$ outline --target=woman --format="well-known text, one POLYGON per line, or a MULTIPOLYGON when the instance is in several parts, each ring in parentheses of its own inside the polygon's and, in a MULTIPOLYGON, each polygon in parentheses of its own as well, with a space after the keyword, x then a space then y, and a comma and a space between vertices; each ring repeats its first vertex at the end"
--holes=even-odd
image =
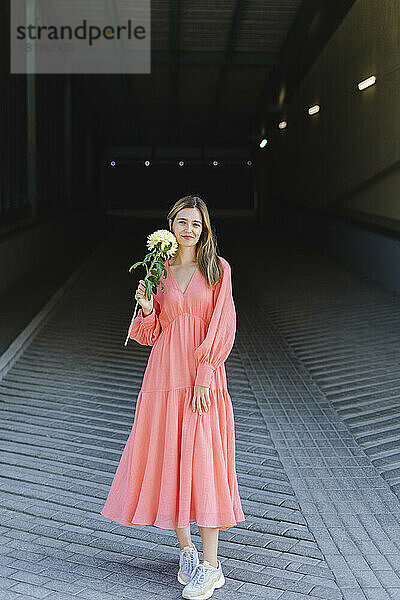
POLYGON ((217 557, 218 532, 245 520, 238 491, 235 458, 234 416, 226 379, 225 362, 232 348, 236 332, 236 314, 232 294, 231 267, 224 258, 218 257, 207 208, 203 200, 197 196, 186 196, 177 201, 168 214, 169 226, 178 243, 178 250, 172 259, 164 261, 167 274, 163 291, 161 283, 149 301, 145 295, 145 282, 140 280, 135 296, 141 306, 132 326, 130 337, 141 344, 152 346, 141 389, 137 398, 134 422, 101 515, 120 523, 130 525, 147 524, 175 530, 180 546, 178 581, 185 585, 181 596, 192 599, 210 597, 216 587, 221 587, 225 581, 220 562, 217 557), (190 525, 193 521, 197 523, 203 544, 203 563, 199 562, 197 550, 191 540, 190 525))

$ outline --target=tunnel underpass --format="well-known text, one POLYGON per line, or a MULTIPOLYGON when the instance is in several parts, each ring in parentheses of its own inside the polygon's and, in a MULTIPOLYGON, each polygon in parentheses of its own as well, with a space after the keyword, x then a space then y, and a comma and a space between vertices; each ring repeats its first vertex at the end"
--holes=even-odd
MULTIPOLYGON (((237 321, 236 339, 225 365, 234 414, 236 470, 245 521, 219 532, 218 551, 226 581, 213 598, 264 600, 394 600, 400 597, 400 327, 398 43, 399 4, 391 0, 250 2, 237 0, 211 4, 152 1, 151 6, 151 72, 10 73, 12 5, 2 4, 2 77, 0 212, 0 464, 1 600, 94 598, 98 600, 181 598, 182 590, 176 578, 180 547, 173 531, 147 525, 124 526, 100 515, 135 417, 138 398, 151 349, 132 340, 124 347, 140 272, 128 273, 128 268, 145 254, 148 233, 169 227, 165 216, 173 203, 186 194, 199 194, 207 203, 220 255, 230 262, 237 321), (360 87, 372 75, 376 81, 360 87)), ((117 2, 103 2, 106 18, 123 19, 123 7, 117 2)), ((200 549, 201 537, 196 523, 190 525, 192 538, 200 549)), ((27 2, 27 18, 40 4, 27 2)), ((94 14, 82 2, 79 16, 94 14)))

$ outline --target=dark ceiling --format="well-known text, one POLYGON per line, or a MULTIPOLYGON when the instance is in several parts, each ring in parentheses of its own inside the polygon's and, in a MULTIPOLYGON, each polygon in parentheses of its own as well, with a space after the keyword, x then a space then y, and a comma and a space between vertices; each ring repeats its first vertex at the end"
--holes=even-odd
POLYGON ((294 82, 306 71, 353 2, 322 0, 151 0, 151 74, 95 75, 73 75, 74 84, 85 106, 89 106, 95 127, 101 130, 102 142, 107 145, 175 145, 189 146, 224 145, 247 146, 258 137, 265 112, 277 110, 276 101, 277 89, 285 76, 294 82))

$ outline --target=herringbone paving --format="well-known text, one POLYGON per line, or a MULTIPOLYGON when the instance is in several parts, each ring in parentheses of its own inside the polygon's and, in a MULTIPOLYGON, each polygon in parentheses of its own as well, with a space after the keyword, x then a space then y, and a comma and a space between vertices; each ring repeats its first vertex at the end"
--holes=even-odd
MULTIPOLYGON (((176 580, 179 546, 174 532, 150 526, 123 526, 104 518, 100 513, 122 451, 133 423, 135 402, 150 349, 131 342, 126 349, 123 345, 132 309, 132 281, 119 266, 128 262, 126 254, 110 242, 79 276, 48 321, 0 383, 1 416, 0 475, 1 555, 1 598, 46 598, 50 600, 78 598, 102 600, 165 598, 180 598, 182 588, 176 580)), ((226 585, 215 593, 216 598, 237 599, 293 600, 307 597, 340 599, 342 594, 305 519, 267 427, 238 349, 234 348, 227 364, 228 379, 235 414, 238 484, 247 521, 229 530, 221 530, 218 550, 226 578, 226 585)), ((192 526, 193 538, 201 550, 201 542, 197 526, 192 526)))
MULTIPOLYGON (((399 299, 394 293, 350 271, 338 261, 306 251, 302 255, 297 249, 270 244, 261 252, 253 249, 251 268, 237 268, 244 257, 236 256, 236 285, 242 334, 236 345, 273 441, 300 505, 301 510, 346 600, 400 599, 400 505, 393 480, 374 463, 375 453, 371 449, 380 445, 383 433, 381 426, 375 427, 381 417, 377 398, 392 393, 399 373, 396 363, 400 348, 394 347, 399 309, 399 299), (360 431, 361 423, 370 443, 366 445, 360 431), (256 285, 259 272, 263 273, 264 285, 256 285), (376 421, 373 408, 368 406, 375 397, 376 421), (255 310, 246 310, 250 299, 255 310), (363 365, 365 370, 357 371, 357 365, 363 365), (364 401, 367 408, 358 411, 364 401), (354 416, 349 423, 348 411, 354 416), (369 418, 362 420, 368 410, 369 418)), ((391 417, 400 416, 400 405, 393 400, 391 417)))
POLYGON ((308 260, 295 261, 298 268, 292 270, 290 266, 281 263, 284 259, 284 254, 268 268, 267 279, 271 274, 275 283, 266 300, 265 308, 269 317, 307 368, 374 465, 400 499, 400 300, 399 295, 364 277, 356 275, 333 260, 323 259, 310 253, 308 260), (277 273, 287 268, 291 271, 288 279, 276 277, 277 273))
MULTIPOLYGON (((131 264, 130 248, 113 240, 92 260, 29 346, 0 383, 1 417, 0 529, 3 543, 0 547, 0 599, 45 598, 54 599, 90 598, 114 600, 181 597, 181 588, 176 579, 179 548, 174 532, 150 526, 125 527, 99 515, 133 421, 136 398, 150 349, 130 341, 127 349, 123 345, 132 310, 132 277, 126 277, 125 265, 131 264)), ((303 360, 285 338, 287 332, 279 330, 300 288, 295 277, 301 263, 310 258, 270 245, 268 263, 239 266, 245 255, 221 252, 233 264, 235 301, 238 311, 238 331, 235 346, 227 362, 228 382, 235 414, 238 481, 246 521, 229 530, 220 530, 218 553, 226 576, 226 585, 213 593, 215 598, 302 600, 309 598, 372 600, 399 598, 399 502, 303 360), (249 275, 263 272, 263 285, 249 285, 249 275)), ((193 540, 202 548, 197 526, 192 526, 193 540)), ((351 287, 355 275, 349 273, 347 286, 351 287)), ((330 261, 323 256, 321 267, 330 261)))

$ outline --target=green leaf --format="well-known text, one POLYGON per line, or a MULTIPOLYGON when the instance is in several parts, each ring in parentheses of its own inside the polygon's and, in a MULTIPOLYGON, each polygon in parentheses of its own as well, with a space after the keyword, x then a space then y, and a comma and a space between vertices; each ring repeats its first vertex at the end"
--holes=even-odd
POLYGON ((155 264, 155 268, 157 275, 157 277, 160 278, 162 273, 162 263, 157 263, 155 264))
POLYGON ((142 261, 140 261, 134 264, 129 268, 129 272, 131 272, 131 269, 135 269, 137 266, 142 265, 142 261))
POLYGON ((152 252, 148 254, 144 257, 143 262, 144 263, 146 263, 152 261, 154 257, 154 255, 152 252))

